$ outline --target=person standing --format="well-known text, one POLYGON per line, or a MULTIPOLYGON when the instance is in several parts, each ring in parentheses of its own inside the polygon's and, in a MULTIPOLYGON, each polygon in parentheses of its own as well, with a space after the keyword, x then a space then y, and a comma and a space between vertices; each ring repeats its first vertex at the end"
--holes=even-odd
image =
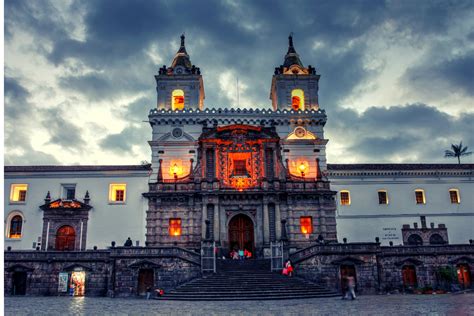
POLYGON ((151 296, 151 288, 149 285, 146 290, 146 299, 149 300, 151 296))

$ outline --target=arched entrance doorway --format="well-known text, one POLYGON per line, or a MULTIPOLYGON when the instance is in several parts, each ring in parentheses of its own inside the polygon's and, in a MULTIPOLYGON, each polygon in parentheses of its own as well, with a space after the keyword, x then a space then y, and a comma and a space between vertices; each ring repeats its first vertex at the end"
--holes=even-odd
POLYGON ((238 214, 231 219, 228 226, 229 232, 229 244, 230 250, 237 249, 245 250, 246 249, 254 253, 254 228, 253 221, 246 215, 242 214, 238 214))
POLYGON ((154 287, 154 270, 152 269, 147 268, 145 269, 139 269, 138 280, 138 295, 146 295, 147 291, 148 288, 153 289, 154 287))
POLYGON ((471 286, 471 278, 470 269, 468 265, 466 264, 461 264, 457 266, 457 272, 458 280, 461 286, 465 289, 470 288, 471 286))
POLYGON ((356 287, 355 287, 357 290, 357 278, 356 269, 354 265, 352 264, 342 264, 340 267, 340 276, 342 293, 346 293, 348 288, 347 281, 347 277, 353 277, 356 287))
POLYGON ((61 251, 71 251, 75 249, 75 231, 73 227, 66 225, 59 228, 56 235, 56 245, 55 249, 61 251))
POLYGON ((12 290, 12 295, 24 295, 26 294, 26 290, 27 272, 21 271, 14 271, 12 277, 12 281, 13 285, 12 290))

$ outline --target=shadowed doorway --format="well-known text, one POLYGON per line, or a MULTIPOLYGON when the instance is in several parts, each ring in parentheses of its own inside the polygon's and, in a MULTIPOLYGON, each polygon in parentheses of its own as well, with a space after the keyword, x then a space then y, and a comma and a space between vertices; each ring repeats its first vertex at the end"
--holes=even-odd
POLYGON ((243 214, 240 214, 233 217, 230 221, 228 226, 229 232, 229 244, 230 250, 244 250, 246 249, 253 253, 254 253, 254 226, 252 220, 247 216, 243 214))

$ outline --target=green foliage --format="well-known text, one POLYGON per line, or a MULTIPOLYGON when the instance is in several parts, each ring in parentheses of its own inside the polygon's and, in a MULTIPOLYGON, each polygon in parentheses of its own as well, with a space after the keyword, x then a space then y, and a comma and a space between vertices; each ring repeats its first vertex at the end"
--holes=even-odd
POLYGON ((456 272, 454 268, 449 266, 444 266, 446 267, 439 267, 437 271, 439 279, 442 281, 449 282, 449 283, 455 280, 456 276, 456 272))
POLYGON ((468 156, 472 154, 472 152, 467 152, 468 147, 467 146, 463 147, 462 142, 462 140, 459 145, 453 144, 451 146, 452 150, 445 150, 445 157, 454 157, 458 159, 458 163, 460 164, 460 157, 464 156, 468 156))

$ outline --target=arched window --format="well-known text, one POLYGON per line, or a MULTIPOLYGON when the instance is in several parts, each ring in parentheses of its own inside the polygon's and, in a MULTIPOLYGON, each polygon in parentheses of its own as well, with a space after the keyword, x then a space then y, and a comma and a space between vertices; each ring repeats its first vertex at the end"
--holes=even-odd
POLYGON ((21 215, 14 215, 11 219, 9 228, 8 237, 14 239, 18 239, 22 237, 22 227, 23 219, 21 215))
POLYGON ((432 244, 437 245, 441 244, 445 244, 445 242, 442 236, 438 234, 435 233, 430 236, 429 243, 432 244))
POLYGON ((423 243, 423 241, 421 237, 417 234, 413 234, 409 236, 407 242, 408 240, 408 245, 422 245, 423 243))
POLYGON ((304 91, 301 89, 293 89, 291 93, 291 95, 292 109, 296 111, 301 111, 305 110, 305 106, 304 91))
POLYGON ((75 232, 74 228, 68 225, 66 225, 59 228, 56 235, 56 250, 63 251, 71 251, 75 249, 75 232))
POLYGON ((180 89, 174 89, 172 93, 172 110, 183 110, 184 108, 184 91, 180 89))

